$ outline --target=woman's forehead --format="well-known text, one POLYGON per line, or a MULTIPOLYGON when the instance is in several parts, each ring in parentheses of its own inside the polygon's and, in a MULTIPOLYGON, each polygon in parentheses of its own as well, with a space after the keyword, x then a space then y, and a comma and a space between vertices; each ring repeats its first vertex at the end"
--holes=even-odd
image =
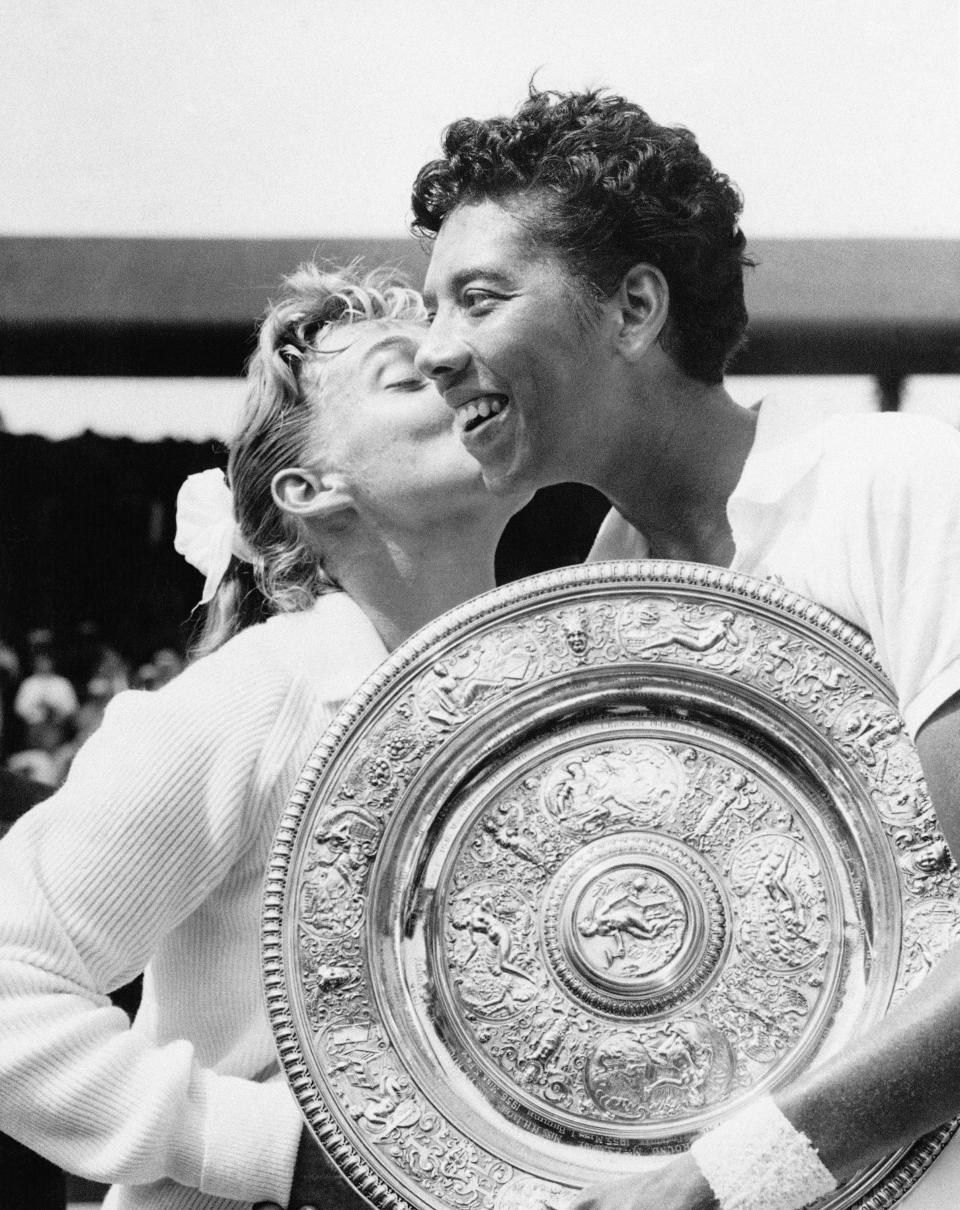
POLYGON ((428 331, 427 320, 374 319, 358 321, 325 330, 314 342, 315 353, 309 358, 305 367, 304 385, 308 385, 314 402, 322 405, 320 414, 328 412, 332 401, 339 399, 345 401, 353 396, 385 362, 394 358, 412 361, 428 331))
POLYGON ((349 352, 349 362, 361 360, 378 349, 394 347, 401 348, 405 345, 419 346, 427 331, 428 325, 426 320, 376 319, 358 321, 328 328, 319 335, 314 344, 317 353, 335 356, 349 352))

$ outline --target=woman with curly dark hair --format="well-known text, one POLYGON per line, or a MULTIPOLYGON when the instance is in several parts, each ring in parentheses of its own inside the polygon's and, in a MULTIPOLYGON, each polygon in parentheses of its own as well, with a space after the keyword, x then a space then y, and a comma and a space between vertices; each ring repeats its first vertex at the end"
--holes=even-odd
MULTIPOLYGON (((416 364, 435 380, 456 416, 461 438, 494 491, 530 490, 566 480, 600 489, 613 505, 591 554, 594 558, 653 557, 707 563, 777 580, 867 630, 896 689, 946 837, 960 854, 960 435, 939 422, 889 415, 853 416, 805 426, 772 398, 745 410, 725 391, 723 373, 745 337, 743 270, 747 264, 739 194, 685 129, 657 124, 638 104, 599 91, 565 94, 533 91, 513 116, 455 121, 444 134, 441 157, 423 167, 412 192, 415 227, 434 241, 424 294, 435 317, 416 364)), ((960 1111, 960 951, 953 947, 921 986, 855 1045, 721 1124, 649 1179, 633 1177, 583 1193, 571 1210, 697 1210, 702 1207, 796 1210, 960 1111)), ((949 1203, 925 1198, 933 1182, 910 1193, 910 1209, 949 1203)), ((959 1157, 952 1146, 942 1162, 955 1172, 959 1157)))

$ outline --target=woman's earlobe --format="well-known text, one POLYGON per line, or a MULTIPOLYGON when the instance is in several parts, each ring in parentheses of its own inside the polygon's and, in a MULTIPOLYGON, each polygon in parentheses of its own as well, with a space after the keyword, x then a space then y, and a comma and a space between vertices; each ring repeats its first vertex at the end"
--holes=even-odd
POLYGON ((282 511, 295 515, 302 515, 309 510, 319 490, 319 479, 313 472, 302 468, 285 468, 275 474, 271 482, 271 494, 275 503, 282 511))
POLYGON ((352 497, 344 486, 334 477, 327 477, 307 468, 287 468, 274 475, 271 485, 271 494, 278 507, 289 515, 304 518, 317 517, 328 518, 353 506, 352 497))
POLYGON ((628 270, 621 281, 618 294, 620 321, 620 342, 625 353, 632 357, 640 355, 655 344, 667 321, 669 310, 669 287, 661 271, 653 265, 639 264, 628 270))

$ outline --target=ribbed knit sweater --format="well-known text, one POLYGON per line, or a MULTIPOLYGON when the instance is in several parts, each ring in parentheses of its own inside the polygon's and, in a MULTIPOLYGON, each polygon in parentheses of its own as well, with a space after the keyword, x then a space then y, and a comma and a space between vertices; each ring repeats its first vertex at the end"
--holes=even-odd
POLYGON ((80 751, 64 787, 17 823, 0 845, 0 1127, 75 1174, 114 1184, 105 1204, 113 1210, 224 1210, 264 1199, 286 1204, 303 1120, 279 1069, 261 989, 259 922, 263 878, 277 823, 304 762, 337 709, 387 653, 361 610, 342 593, 333 593, 305 613, 277 617, 240 634, 157 692, 123 692, 111 702, 102 725, 80 751), (145 970, 141 1007, 132 1025, 106 995, 145 970))

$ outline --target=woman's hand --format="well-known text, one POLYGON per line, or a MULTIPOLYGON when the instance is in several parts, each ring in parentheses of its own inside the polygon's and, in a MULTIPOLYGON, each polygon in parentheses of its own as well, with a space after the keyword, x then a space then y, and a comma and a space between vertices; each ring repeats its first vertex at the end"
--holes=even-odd
POLYGON ((636 1175, 590 1186, 568 1204, 567 1210, 714 1210, 717 1204, 711 1188, 690 1156, 685 1155, 648 1174, 636 1175))

